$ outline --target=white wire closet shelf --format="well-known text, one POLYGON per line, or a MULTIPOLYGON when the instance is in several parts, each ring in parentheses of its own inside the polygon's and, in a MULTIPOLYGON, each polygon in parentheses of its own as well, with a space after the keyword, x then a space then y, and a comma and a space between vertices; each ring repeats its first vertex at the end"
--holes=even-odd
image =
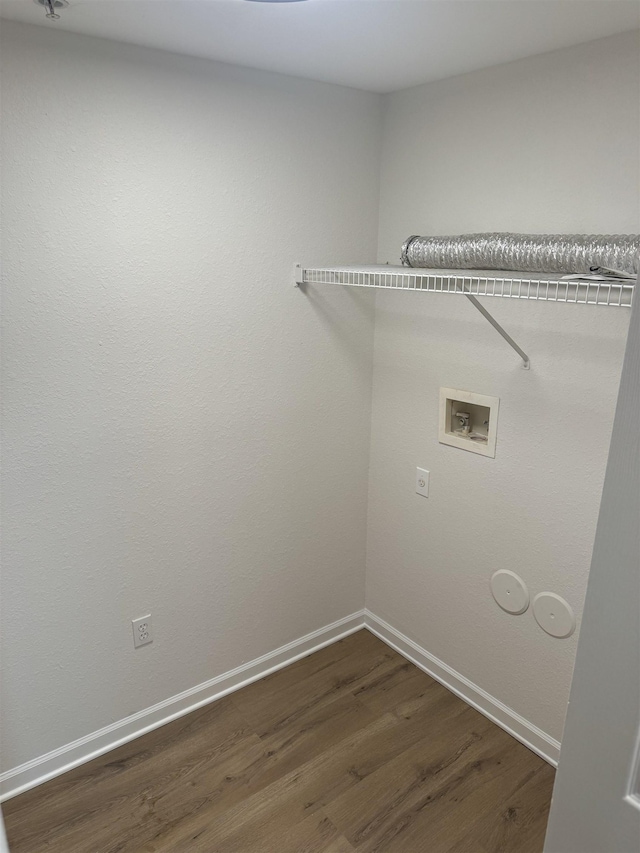
POLYGON ((564 280, 557 274, 470 270, 424 269, 387 265, 371 265, 369 266, 313 267, 300 266, 296 268, 296 283, 301 284, 330 284, 372 288, 482 296, 622 307, 631 307, 635 285, 633 281, 608 281, 564 280))
POLYGON ((613 279, 601 281, 575 278, 564 279, 556 274, 472 270, 424 269, 385 265, 330 267, 306 267, 298 264, 295 269, 295 285, 338 285, 393 290, 456 294, 466 297, 522 359, 524 369, 530 369, 530 358, 481 303, 476 297, 491 297, 619 307, 631 307, 635 285, 634 281, 613 279))

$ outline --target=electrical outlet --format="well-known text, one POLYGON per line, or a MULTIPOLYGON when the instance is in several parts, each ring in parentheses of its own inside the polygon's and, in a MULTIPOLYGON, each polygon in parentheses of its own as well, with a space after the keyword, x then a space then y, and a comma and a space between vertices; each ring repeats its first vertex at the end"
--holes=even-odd
POLYGON ((427 498, 429 494, 429 471, 421 468, 416 468, 416 493, 427 498))
POLYGON ((152 634, 151 614, 132 621, 134 640, 134 647, 139 647, 151 643, 153 639, 152 634))

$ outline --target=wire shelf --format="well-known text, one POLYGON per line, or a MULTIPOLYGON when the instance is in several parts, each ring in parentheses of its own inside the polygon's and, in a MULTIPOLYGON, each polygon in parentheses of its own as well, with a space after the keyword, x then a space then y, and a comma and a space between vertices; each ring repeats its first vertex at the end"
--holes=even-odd
POLYGON ((416 291, 531 300, 626 307, 631 307, 635 285, 633 281, 612 280, 604 282, 580 280, 564 280, 556 275, 500 272, 420 269, 386 265, 374 266, 316 267, 296 267, 296 280, 298 284, 326 284, 410 291, 416 291))

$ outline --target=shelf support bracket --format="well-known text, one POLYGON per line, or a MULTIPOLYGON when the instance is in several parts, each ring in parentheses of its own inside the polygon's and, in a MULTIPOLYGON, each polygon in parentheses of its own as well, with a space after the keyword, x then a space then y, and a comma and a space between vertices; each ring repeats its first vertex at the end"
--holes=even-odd
POLYGON ((523 369, 530 370, 530 360, 528 356, 518 345, 513 339, 495 319, 484 307, 475 296, 465 292, 465 296, 496 330, 511 347, 516 351, 523 361, 523 369))
MULTIPOLYGON (((468 292, 470 287, 465 284, 456 283, 456 289, 463 293, 472 304, 484 317, 521 358, 523 363, 523 369, 530 370, 530 360, 528 355, 524 351, 505 330, 483 305, 479 301, 475 296, 468 292)), ((294 267, 294 283, 296 287, 303 287, 304 283, 304 279, 301 265, 297 263, 294 267)))

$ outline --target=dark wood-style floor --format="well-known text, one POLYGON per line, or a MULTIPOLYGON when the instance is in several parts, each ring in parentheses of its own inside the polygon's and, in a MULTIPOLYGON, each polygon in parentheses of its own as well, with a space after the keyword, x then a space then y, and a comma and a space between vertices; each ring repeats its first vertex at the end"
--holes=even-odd
POLYGON ((231 695, 3 804, 11 853, 278 853, 495 853, 541 853, 554 774, 550 766, 370 634, 365 629, 231 695))

